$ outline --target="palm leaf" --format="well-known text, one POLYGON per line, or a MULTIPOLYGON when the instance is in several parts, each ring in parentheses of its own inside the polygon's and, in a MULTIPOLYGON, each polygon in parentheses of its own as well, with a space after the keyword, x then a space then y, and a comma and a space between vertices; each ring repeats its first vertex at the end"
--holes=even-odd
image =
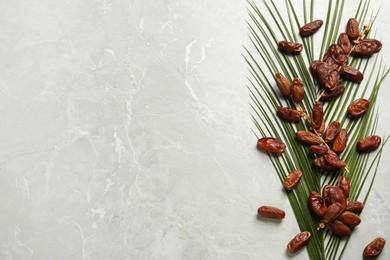
MULTIPOLYGON (((315 18, 314 11, 314 1, 302 0, 302 8, 290 0, 284 0, 284 14, 280 7, 272 0, 264 0, 258 4, 251 0, 247 2, 249 18, 247 22, 251 48, 246 48, 244 56, 249 68, 248 87, 252 110, 251 115, 256 129, 252 130, 256 137, 272 136, 282 140, 286 143, 288 148, 282 156, 268 155, 280 180, 283 181, 287 174, 295 169, 299 169, 304 173, 301 182, 294 190, 287 193, 287 197, 293 209, 300 231, 311 231, 312 238, 307 247, 307 251, 311 259, 339 259, 345 251, 349 239, 341 239, 326 231, 316 231, 319 219, 312 214, 307 204, 308 194, 312 191, 320 192, 322 187, 326 184, 334 184, 342 173, 331 175, 320 173, 311 163, 313 156, 309 153, 307 148, 297 143, 294 132, 308 128, 303 122, 292 124, 280 121, 275 112, 275 108, 279 106, 293 106, 292 102, 281 98, 273 79, 275 72, 280 71, 290 80, 295 77, 301 78, 305 84, 306 96, 302 105, 304 109, 310 111, 319 92, 315 82, 312 78, 308 69, 309 64, 315 59, 322 57, 328 47, 337 40, 337 36, 345 29, 341 24, 345 24, 347 17, 342 16, 345 5, 345 0, 337 1, 329 0, 323 29, 322 42, 320 46, 316 46, 313 37, 302 39, 297 37, 297 28, 315 18), (289 57, 280 53, 277 49, 277 43, 282 39, 294 42, 303 41, 304 50, 301 55, 289 57), (319 56, 315 58, 315 50, 319 50, 319 56), (303 10, 303 15, 298 14, 297 10, 303 10)), ((350 59, 349 63, 363 72, 366 78, 360 85, 345 81, 346 91, 342 97, 325 105, 325 116, 328 123, 334 120, 340 121, 347 130, 350 137, 347 148, 342 157, 349 165, 351 171, 347 175, 351 181, 351 189, 350 200, 366 201, 376 176, 383 146, 389 138, 385 138, 383 144, 376 154, 359 154, 355 148, 356 141, 366 136, 376 133, 378 121, 378 112, 375 107, 376 100, 383 80, 389 71, 385 69, 380 56, 377 55, 369 59, 350 59), (370 108, 366 114, 358 120, 351 120, 347 118, 345 111, 347 105, 359 97, 365 97, 370 99, 370 108)), ((360 0, 356 9, 355 17, 363 24, 374 24, 377 15, 367 16, 370 6, 370 0, 360 0)), ((349 1, 349 6, 354 1, 349 1)))

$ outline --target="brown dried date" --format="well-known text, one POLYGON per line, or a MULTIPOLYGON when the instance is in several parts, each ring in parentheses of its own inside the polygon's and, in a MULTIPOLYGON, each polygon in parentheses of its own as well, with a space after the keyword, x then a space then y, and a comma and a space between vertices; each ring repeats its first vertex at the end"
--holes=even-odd
POLYGON ((285 211, 282 210, 278 208, 270 206, 262 206, 258 208, 258 215, 259 215, 266 218, 281 219, 285 218, 285 211))
POLYGON ((292 122, 296 122, 300 121, 301 117, 303 116, 302 112, 297 110, 286 107, 278 107, 277 110, 277 114, 279 117, 280 118, 286 121, 292 122))
POLYGON ((342 77, 349 79, 352 81, 356 83, 360 83, 363 79, 363 74, 355 68, 351 66, 341 66, 339 72, 342 77))
POLYGON ((350 18, 347 23, 347 27, 346 32, 350 40, 355 40, 359 38, 359 25, 357 20, 353 18, 350 18))
POLYGON ((348 106, 347 111, 352 117, 359 117, 363 115, 368 109, 370 104, 369 100, 361 98, 356 100, 348 106))
POLYGON ((325 130, 325 119, 323 119, 321 126, 318 128, 316 128, 317 133, 321 135, 322 136, 325 130))
POLYGON ((329 164, 323 157, 319 157, 319 158, 314 159, 313 162, 314 165, 326 171, 333 172, 331 171, 336 171, 339 169, 329 164))
POLYGON ((340 46, 336 44, 333 44, 329 47, 328 52, 330 56, 336 63, 340 65, 344 64, 347 59, 347 57, 343 50, 340 46))
POLYGON ((379 41, 375 39, 362 39, 355 47, 352 51, 352 54, 356 56, 362 56, 360 57, 369 56, 380 51, 382 47, 382 43, 379 41))
POLYGON ((332 143, 338 134, 340 125, 341 124, 337 121, 332 121, 328 126, 324 134, 324 139, 326 143, 332 143))
POLYGON ((304 89, 304 85, 301 79, 298 78, 294 78, 293 81, 291 89, 291 94, 292 100, 296 103, 300 103, 304 98, 305 91, 304 89))
POLYGON ((324 87, 326 90, 331 91, 337 87, 339 83, 340 77, 339 71, 336 69, 334 69, 329 72, 329 73, 326 81, 324 87))
POLYGON ((309 198, 308 202, 311 209, 316 215, 320 217, 324 216, 327 210, 327 206, 326 206, 324 198, 319 194, 316 192, 312 191, 309 196, 309 198))
POLYGON ((345 210, 353 212, 358 213, 362 211, 364 207, 364 204, 362 202, 356 201, 353 201, 349 202, 345 210))
POLYGON ((321 85, 324 85, 327 81, 330 70, 330 69, 327 63, 323 62, 321 62, 317 64, 316 69, 316 73, 318 80, 321 85))
POLYGON ((291 82, 283 75, 279 72, 278 71, 275 75, 275 79, 278 87, 281 92, 284 96, 289 96, 291 92, 291 82))
POLYGON ((320 128, 323 122, 324 118, 323 104, 320 102, 316 102, 313 107, 312 112, 312 121, 311 123, 313 128, 318 129, 316 128, 320 128))
POLYGON ((310 71, 314 77, 317 77, 317 69, 318 65, 322 63, 321 61, 317 60, 313 61, 310 65, 309 70, 310 68, 310 71))
POLYGON ((342 160, 339 157, 336 153, 331 150, 327 153, 329 154, 324 155, 325 160, 330 164, 335 167, 340 168, 345 167, 346 165, 346 163, 342 160))
POLYGON ((334 220, 334 221, 328 224, 327 226, 332 232, 340 237, 345 237, 351 235, 351 231, 349 227, 340 221, 338 220, 334 220))
POLYGON ((296 187, 300 180, 302 176, 302 172, 299 170, 294 170, 284 179, 283 184, 284 189, 288 190, 289 191, 296 187))
POLYGON ((347 200, 343 190, 340 188, 341 187, 328 185, 324 187, 323 192, 323 196, 325 200, 326 205, 328 206, 335 203, 338 203, 345 209, 347 205, 347 200))
POLYGON ((377 136, 369 136, 367 137, 362 139, 357 142, 357 150, 360 152, 367 152, 372 151, 376 149, 380 146, 381 142, 381 137, 377 136))
POLYGON ((341 177, 340 175, 337 186, 341 188, 342 189, 344 193, 347 198, 349 197, 350 187, 350 182, 348 178, 346 176, 342 175, 341 177))
POLYGON ((350 227, 350 228, 358 226, 361 222, 361 221, 360 217, 356 214, 350 211, 343 211, 339 216, 337 219, 339 220, 350 227))
POLYGON ((306 245, 307 245, 311 238, 311 233, 307 231, 303 231, 305 232, 302 232, 297 235, 288 243, 287 248, 290 253, 293 254, 300 250, 301 249, 306 245))
POLYGON ((386 243, 385 239, 379 237, 375 239, 370 243, 366 246, 363 252, 363 257, 375 257, 379 255, 382 251, 386 243))
POLYGON ((343 152, 346 146, 348 137, 346 130, 347 129, 343 129, 345 128, 341 129, 336 137, 332 146, 332 149, 335 153, 340 154, 343 152))
POLYGON ((303 48, 303 45, 300 43, 295 43, 284 41, 280 41, 278 44, 278 46, 279 50, 285 53, 290 54, 296 54, 301 52, 303 48))
MULTIPOLYGON (((342 212, 344 209, 341 204, 337 203, 334 203, 330 205, 323 218, 323 220, 321 220, 321 223, 326 224, 331 222, 337 218, 342 212)), ((325 227, 323 226, 325 225, 320 225, 321 228, 325 227)))
POLYGON ((313 145, 311 146, 310 146, 309 150, 315 154, 321 156, 322 156, 326 154, 327 154, 329 149, 325 146, 317 145, 313 145))
POLYGON ((268 152, 275 153, 283 153, 286 147, 286 143, 285 145, 282 141, 275 139, 277 138, 265 137, 267 138, 262 138, 258 140, 257 144, 257 148, 268 152))
POLYGON ((341 33, 339 36, 338 40, 338 44, 343 50, 345 54, 349 54, 352 48, 348 35, 345 33, 341 33))
POLYGON ((304 37, 310 36, 312 35, 320 29, 323 24, 323 21, 319 19, 311 22, 305 25, 300 28, 300 35, 304 37))
POLYGON ((300 141, 305 144, 314 145, 312 144, 317 144, 317 145, 322 143, 322 139, 320 137, 313 133, 306 131, 301 130, 296 132, 296 136, 298 139, 300 141))
POLYGON ((339 82, 339 84, 331 91, 325 91, 325 93, 321 96, 321 100, 326 101, 330 101, 336 99, 341 96, 344 92, 345 91, 345 87, 339 82))

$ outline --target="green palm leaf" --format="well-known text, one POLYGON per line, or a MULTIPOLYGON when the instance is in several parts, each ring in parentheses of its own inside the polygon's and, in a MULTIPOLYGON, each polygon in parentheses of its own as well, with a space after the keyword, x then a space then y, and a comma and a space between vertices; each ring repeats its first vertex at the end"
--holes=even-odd
MULTIPOLYGON (((248 12, 249 18, 247 22, 250 40, 252 44, 251 48, 245 48, 246 52, 244 56, 249 68, 248 86, 249 94, 251 99, 252 117, 256 129, 253 131, 257 138, 269 136, 275 137, 284 141, 288 148, 282 156, 269 156, 279 178, 282 182, 287 174, 295 169, 299 169, 304 173, 301 182, 294 190, 286 194, 291 205, 300 229, 310 231, 313 237, 306 248, 311 259, 339 259, 343 254, 348 243, 348 239, 341 239, 325 231, 316 231, 319 219, 312 214, 307 204, 308 195, 312 191, 320 192, 322 187, 326 184, 334 184, 342 172, 332 175, 320 173, 311 163, 313 156, 309 153, 307 148, 301 145, 296 141, 295 134, 297 130, 307 129, 307 125, 302 122, 293 124, 280 121, 275 112, 275 108, 282 105, 293 107, 291 101, 283 99, 277 90, 273 75, 279 70, 290 80, 295 77, 301 78, 305 84, 306 96, 302 105, 304 109, 310 111, 319 92, 315 82, 311 77, 308 67, 313 60, 323 56, 328 47, 337 40, 337 36, 343 31, 345 22, 350 17, 342 17, 345 0, 337 1, 329 0, 327 12, 323 28, 323 33, 321 46, 316 46, 313 37, 302 39, 297 36, 298 29, 304 24, 315 19, 314 11, 314 1, 302 0, 302 7, 289 0, 285 0, 284 4, 286 12, 282 13, 281 8, 275 4, 273 0, 264 0, 258 3, 248 1, 248 12), (291 57, 281 54, 277 49, 277 43, 282 39, 294 42, 303 42, 304 50, 301 55, 291 57), (303 16, 298 15, 297 10, 303 10, 303 16), (318 56, 314 57, 317 50, 318 56)), ((342 157, 349 165, 350 171, 347 175, 351 181, 351 189, 350 200, 366 201, 376 176, 378 167, 381 157, 383 145, 388 141, 385 137, 382 147, 375 154, 359 154, 354 147, 358 139, 377 133, 378 113, 375 107, 376 100, 382 81, 389 71, 385 69, 380 58, 377 55, 369 59, 350 59, 349 64, 359 69, 365 76, 365 80, 359 85, 349 82, 344 82, 346 90, 343 96, 336 100, 325 104, 325 116, 327 123, 337 119, 346 128, 349 135, 348 145, 342 157), (358 120, 351 120, 347 118, 345 111, 348 104, 360 97, 370 98, 370 108, 366 114, 358 120)), ((362 24, 374 24, 376 16, 367 17, 370 6, 370 0, 360 0, 356 9, 355 18, 362 24)))

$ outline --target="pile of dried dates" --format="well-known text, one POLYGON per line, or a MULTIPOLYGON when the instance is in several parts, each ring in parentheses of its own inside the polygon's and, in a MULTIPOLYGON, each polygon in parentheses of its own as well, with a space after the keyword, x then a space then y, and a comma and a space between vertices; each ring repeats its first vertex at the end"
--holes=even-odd
MULTIPOLYGON (((324 55, 322 61, 316 60, 311 63, 309 68, 312 75, 317 81, 321 89, 321 93, 314 105, 310 114, 300 108, 300 104, 305 96, 305 89, 303 81, 297 77, 291 82, 278 71, 275 75, 276 83, 280 91, 286 98, 290 98, 296 104, 296 108, 284 107, 276 107, 276 114, 282 120, 294 123, 303 119, 310 125, 310 131, 301 130, 296 132, 296 139, 303 144, 310 146, 309 150, 316 156, 312 163, 320 169, 327 172, 334 172, 344 168, 348 173, 348 164, 340 158, 347 145, 348 137, 347 129, 341 127, 338 121, 331 122, 326 126, 324 115, 324 104, 320 101, 328 101, 336 99, 344 93, 345 88, 340 78, 359 84, 364 78, 362 73, 353 67, 346 65, 350 55, 362 57, 367 57, 381 50, 382 43, 375 39, 363 39, 364 34, 369 30, 368 26, 363 26, 363 31, 359 32, 359 25, 356 19, 352 18, 347 22, 346 32, 339 35, 337 44, 332 44, 324 55)), ((343 237, 351 235, 353 228, 360 224, 361 220, 358 214, 363 210, 363 203, 356 201, 349 201, 350 181, 345 175, 340 175, 337 186, 328 185, 323 188, 322 195, 314 191, 310 193, 308 200, 309 206, 314 214, 321 218, 318 229, 327 228, 336 235, 343 237)), ((286 144, 274 137, 266 137, 258 140, 257 145, 258 149, 275 154, 282 154, 286 148, 286 144)), ((365 114, 369 108, 370 101, 361 97, 349 105, 346 112, 351 119, 355 120, 365 114)), ((358 141, 355 148, 361 153, 373 151, 380 146, 382 139, 378 136, 368 136, 358 141)), ((287 249, 292 254, 300 250, 310 241, 311 235, 309 231, 304 231, 295 236, 288 244, 287 249)), ((377 256, 383 249, 386 241, 382 238, 377 238, 364 248, 363 257, 377 256)), ((287 175, 283 183, 284 190, 291 191, 298 185, 303 173, 298 168, 287 175)), ((258 209, 259 215, 267 218, 282 219, 286 216, 284 210, 271 206, 263 206, 258 209)), ((284 41, 280 41, 278 47, 281 52, 291 55, 298 55, 303 49, 303 44, 284 41)), ((316 20, 300 28, 300 36, 305 37, 311 36, 321 28, 323 20, 316 20)))

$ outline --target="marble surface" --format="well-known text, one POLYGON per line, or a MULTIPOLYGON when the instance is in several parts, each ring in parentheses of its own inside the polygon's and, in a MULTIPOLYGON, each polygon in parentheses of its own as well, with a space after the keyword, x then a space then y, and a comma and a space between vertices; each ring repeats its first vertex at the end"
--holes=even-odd
MULTIPOLYGON (((243 45, 249 45, 246 28, 246 2, 237 0, 190 1, 170 0, 21 0, 0 2, 0 252, 1 259, 287 259, 286 244, 298 230, 292 211, 268 158, 256 150, 254 137, 250 130, 253 126, 249 116, 249 98, 245 83, 249 73, 242 57, 243 45), (257 206, 270 202, 286 209, 287 217, 280 223, 256 219, 257 206)), ((364 220, 352 238, 344 259, 358 259, 365 244, 378 235, 390 240, 389 146, 386 146, 375 186, 363 216, 364 220)), ((374 1, 372 6, 382 7, 376 27, 385 45, 382 51, 385 63, 390 65, 389 26, 386 16, 390 11, 389 1, 374 1)), ((381 114, 379 133, 390 133, 388 77, 379 98, 378 108, 381 114)), ((390 250, 387 246, 380 259, 390 258, 390 250)), ((304 249, 295 259, 308 259, 304 249)))

